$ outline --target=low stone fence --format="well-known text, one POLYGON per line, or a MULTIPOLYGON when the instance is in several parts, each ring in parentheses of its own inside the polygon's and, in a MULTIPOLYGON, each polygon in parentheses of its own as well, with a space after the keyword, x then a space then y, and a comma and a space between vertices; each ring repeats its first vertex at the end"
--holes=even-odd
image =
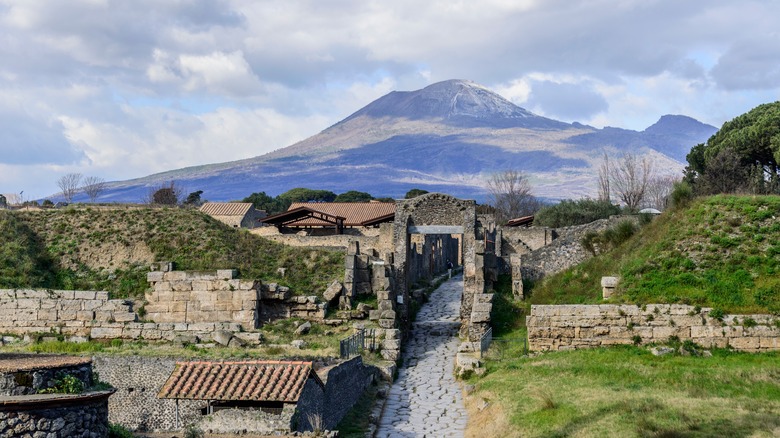
POLYGON ((725 315, 721 318, 711 317, 712 309, 685 305, 653 304, 640 307, 635 305, 532 305, 527 321, 529 348, 533 351, 553 351, 577 349, 619 344, 666 342, 674 335, 682 341, 690 340, 706 348, 732 348, 739 351, 754 352, 780 350, 780 318, 772 315, 725 315))
POLYGON ((137 314, 132 311, 132 301, 108 298, 108 292, 102 291, 30 290, 6 290, 0 290, 0 332, 15 334, 46 333, 60 334, 72 337, 88 337, 93 327, 133 321, 137 321, 137 314))

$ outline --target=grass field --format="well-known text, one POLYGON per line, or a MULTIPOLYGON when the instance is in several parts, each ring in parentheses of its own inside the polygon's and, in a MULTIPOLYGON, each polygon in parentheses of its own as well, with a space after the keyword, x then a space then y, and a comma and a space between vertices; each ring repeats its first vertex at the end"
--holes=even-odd
POLYGON ((642 347, 622 346, 618 347, 542 354, 536 357, 520 357, 493 351, 502 360, 487 360, 487 375, 470 379, 477 388, 467 401, 470 412, 468 436, 483 437, 773 437, 780 436, 780 354, 754 354, 714 351, 712 357, 674 356, 656 357, 642 347))

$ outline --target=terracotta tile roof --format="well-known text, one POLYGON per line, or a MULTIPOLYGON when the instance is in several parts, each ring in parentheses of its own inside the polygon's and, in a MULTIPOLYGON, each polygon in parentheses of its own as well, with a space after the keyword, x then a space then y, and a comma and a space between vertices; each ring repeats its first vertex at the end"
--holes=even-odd
POLYGON ((211 216, 237 216, 244 217, 253 205, 252 203, 212 202, 207 202, 200 207, 200 211, 211 216))
POLYGON ((158 395, 159 398, 234 401, 268 401, 297 402, 306 381, 313 377, 317 383, 323 385, 313 368, 311 362, 273 361, 209 362, 197 362, 179 362, 158 395))
MULTIPOLYGON (((360 226, 364 223, 371 222, 378 218, 394 215, 395 211, 395 203, 385 202, 364 202, 362 203, 294 203, 289 207, 288 211, 293 210, 297 208, 304 207, 333 216, 345 217, 344 226, 360 226)), ((288 225, 291 226, 332 226, 332 224, 313 218, 308 218, 288 225)))
POLYGON ((77 366, 91 363, 91 358, 87 357, 79 357, 55 355, 26 354, 20 353, 2 353, 0 356, 0 372, 30 371, 32 370, 65 367, 77 366))

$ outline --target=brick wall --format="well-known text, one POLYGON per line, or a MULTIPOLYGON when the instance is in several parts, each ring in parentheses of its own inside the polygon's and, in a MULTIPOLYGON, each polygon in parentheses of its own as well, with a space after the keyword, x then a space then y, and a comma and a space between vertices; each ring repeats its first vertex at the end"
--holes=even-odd
POLYGON ((638 340, 642 344, 667 342, 671 336, 677 336, 681 341, 690 340, 706 348, 717 347, 721 348, 730 347, 738 351, 757 352, 761 351, 780 350, 780 317, 769 315, 725 315, 721 320, 710 316, 711 308, 696 309, 692 306, 682 305, 656 304, 642 307, 634 305, 533 305, 527 320, 529 348, 534 351, 551 351, 577 349, 619 344, 631 344, 638 340))

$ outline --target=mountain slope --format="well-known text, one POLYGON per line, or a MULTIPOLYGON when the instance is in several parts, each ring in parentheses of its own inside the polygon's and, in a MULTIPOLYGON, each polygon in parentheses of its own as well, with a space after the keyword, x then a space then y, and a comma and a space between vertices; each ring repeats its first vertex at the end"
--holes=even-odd
POLYGON ((172 180, 190 191, 203 190, 205 199, 216 200, 240 199, 257 190, 274 195, 301 186, 343 192, 349 190, 367 191, 375 195, 400 197, 412 187, 448 192, 456 196, 480 199, 484 198, 484 179, 491 173, 508 168, 515 168, 529 173, 537 195, 554 198, 587 196, 595 193, 595 173, 602 151, 635 153, 652 157, 658 168, 677 175, 681 172, 685 155, 693 144, 705 141, 717 129, 683 116, 666 116, 643 132, 611 128, 599 129, 579 124, 570 124, 539 116, 515 105, 492 91, 468 81, 450 80, 431 85, 421 90, 389 93, 318 134, 288 147, 258 157, 232 162, 186 168, 112 184, 102 200, 139 201, 153 185, 172 180))

